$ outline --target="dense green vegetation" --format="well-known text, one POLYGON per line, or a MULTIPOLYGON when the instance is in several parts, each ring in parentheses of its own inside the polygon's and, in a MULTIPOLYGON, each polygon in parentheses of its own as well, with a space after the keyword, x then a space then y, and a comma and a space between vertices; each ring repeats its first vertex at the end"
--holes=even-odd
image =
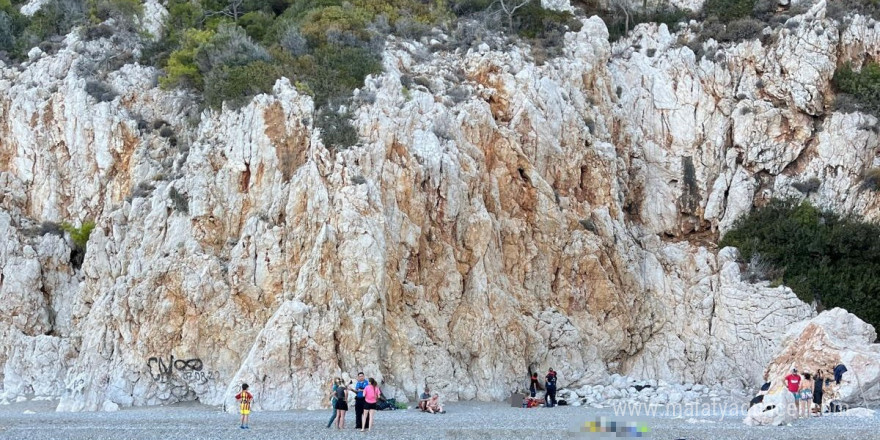
MULTIPOLYGON (((736 42, 761 38, 763 29, 770 25, 779 24, 790 17, 784 14, 777 14, 778 6, 776 0, 707 0, 700 15, 704 21, 697 40, 691 44, 691 48, 701 46, 703 42, 713 39, 719 42, 736 42)), ((702 55, 701 49, 694 52, 702 55)))
POLYGON ((52 38, 67 35, 74 27, 95 25, 112 18, 120 28, 131 29, 135 18, 143 13, 141 2, 137 0, 48 0, 33 16, 28 17, 20 13, 20 7, 28 2, 24 0, 0 0, 0 50, 6 58, 22 59, 30 49, 38 45, 45 48, 43 44, 52 38))
POLYGON ((839 94, 836 104, 837 109, 845 112, 854 111, 862 111, 876 115, 880 115, 880 65, 873 62, 868 62, 858 72, 853 70, 851 64, 847 63, 836 70, 832 82, 839 94))
MULTIPOLYGON (((466 0, 430 1, 416 0, 170 0, 163 3, 168 10, 163 35, 149 36, 135 26, 144 10, 139 0, 50 0, 31 18, 18 12, 25 0, 0 0, 0 56, 21 61, 32 47, 46 45, 44 50, 51 51, 60 38, 76 27, 83 29, 83 38, 90 39, 109 37, 123 31, 127 38, 138 38, 146 45, 138 61, 162 68, 165 73, 159 84, 165 88, 187 88, 204 97, 204 104, 216 108, 226 105, 234 108, 247 103, 252 96, 269 91, 279 77, 288 77, 301 92, 313 95, 317 109, 315 123, 323 131, 328 147, 345 148, 358 140, 343 108, 350 108, 352 90, 363 85, 366 75, 381 73, 384 42, 389 33, 416 40, 437 28, 456 36, 462 36, 461 29, 484 27, 492 32, 514 34, 532 42, 542 57, 553 56, 552 50, 561 47, 564 31, 579 29, 580 23, 569 13, 545 10, 534 0, 513 11, 503 9, 510 1, 466 0)), ((112 100, 115 95, 98 81, 91 81, 90 94, 100 101, 112 100)), ((466 36, 446 49, 466 48, 485 39, 466 36)))
POLYGON ((734 228, 722 239, 720 246, 737 246, 744 261, 764 261, 764 278, 790 286, 802 300, 809 302, 817 298, 825 308, 843 307, 876 327, 880 324, 880 225, 839 216, 832 212, 822 211, 805 202, 774 200, 766 206, 755 210, 737 221, 734 228))
POLYGON ((624 36, 637 25, 643 23, 665 23, 671 32, 676 30, 677 23, 686 22, 694 15, 690 11, 671 6, 661 4, 649 9, 630 12, 628 15, 617 13, 613 10, 598 13, 606 23, 609 33, 609 40, 614 41, 624 36))

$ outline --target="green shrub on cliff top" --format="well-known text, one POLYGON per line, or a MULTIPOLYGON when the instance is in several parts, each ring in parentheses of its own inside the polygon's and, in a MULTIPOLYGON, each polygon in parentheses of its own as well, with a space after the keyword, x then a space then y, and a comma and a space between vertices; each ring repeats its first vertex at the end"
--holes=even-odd
POLYGON ((750 261, 755 254, 782 276, 781 282, 788 286, 804 301, 819 300, 824 307, 843 307, 874 326, 880 325, 880 225, 838 215, 832 212, 820 210, 805 202, 774 200, 765 207, 757 209, 737 220, 734 227, 720 242, 720 246, 735 246, 739 248, 743 261, 750 261))

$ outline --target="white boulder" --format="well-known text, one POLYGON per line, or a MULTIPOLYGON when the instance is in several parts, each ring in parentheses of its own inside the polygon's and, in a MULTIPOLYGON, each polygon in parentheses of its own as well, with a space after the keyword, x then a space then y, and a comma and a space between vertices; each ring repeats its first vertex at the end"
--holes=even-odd
POLYGON ((789 423, 796 419, 797 412, 794 399, 792 394, 780 386, 775 389, 772 394, 765 395, 763 402, 754 405, 749 409, 746 417, 744 423, 751 426, 764 425, 768 425, 777 426, 789 423))

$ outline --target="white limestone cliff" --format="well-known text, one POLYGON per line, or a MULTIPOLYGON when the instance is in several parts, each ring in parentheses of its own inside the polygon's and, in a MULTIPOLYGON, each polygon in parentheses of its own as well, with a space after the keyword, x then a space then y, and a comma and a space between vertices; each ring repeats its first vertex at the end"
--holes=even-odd
POLYGON ((823 182, 808 198, 820 206, 877 219, 877 196, 858 187, 857 176, 874 163, 878 140, 870 115, 832 113, 826 106, 830 78, 841 57, 855 57, 875 32, 854 24, 839 32, 820 4, 803 18, 810 24, 784 30, 770 47, 752 41, 718 49, 713 59, 698 59, 664 26, 640 25, 631 37, 611 45, 600 19, 586 19, 580 32, 567 34, 563 56, 538 66, 524 48, 435 53, 423 61, 418 43, 390 40, 383 75, 367 78, 354 118, 362 143, 348 150, 328 151, 313 124, 314 105, 285 79, 241 109, 196 113, 187 93, 156 89, 157 70, 131 63, 103 79, 120 94, 110 102, 98 102, 86 92, 80 67, 113 48, 110 41, 84 42, 71 33, 61 51, 0 72, 0 301, 13 312, 0 315, 0 391, 5 399, 35 396, 60 398, 59 410, 95 410, 192 400, 227 405, 240 382, 250 383, 259 409, 319 407, 330 379, 363 371, 410 396, 427 382, 450 399, 500 399, 521 386, 528 369, 558 369, 562 388, 612 382, 612 374, 739 387, 757 384, 789 327, 815 314, 787 288, 742 282, 734 249, 717 250, 711 242, 743 213, 770 197, 796 194, 791 184, 815 177, 823 182), (43 221, 79 223, 96 221, 81 270, 67 258, 74 244, 39 229, 43 221), (424 76, 428 82, 403 93, 401 75, 424 76), (160 120, 173 128, 174 138, 159 134, 160 120))

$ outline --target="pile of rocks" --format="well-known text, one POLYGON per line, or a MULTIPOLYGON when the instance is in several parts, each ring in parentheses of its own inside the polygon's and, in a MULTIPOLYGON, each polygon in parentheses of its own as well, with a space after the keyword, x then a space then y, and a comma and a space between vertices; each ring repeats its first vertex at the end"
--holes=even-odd
POLYGON ((612 374, 606 384, 585 385, 575 390, 571 389, 562 389, 557 394, 557 399, 564 399, 571 406, 589 406, 600 408, 616 403, 625 402, 663 405, 668 404, 682 404, 702 402, 720 402, 732 399, 742 400, 746 394, 743 390, 731 390, 720 385, 709 386, 701 384, 680 384, 670 383, 663 380, 641 380, 631 377, 612 374))

